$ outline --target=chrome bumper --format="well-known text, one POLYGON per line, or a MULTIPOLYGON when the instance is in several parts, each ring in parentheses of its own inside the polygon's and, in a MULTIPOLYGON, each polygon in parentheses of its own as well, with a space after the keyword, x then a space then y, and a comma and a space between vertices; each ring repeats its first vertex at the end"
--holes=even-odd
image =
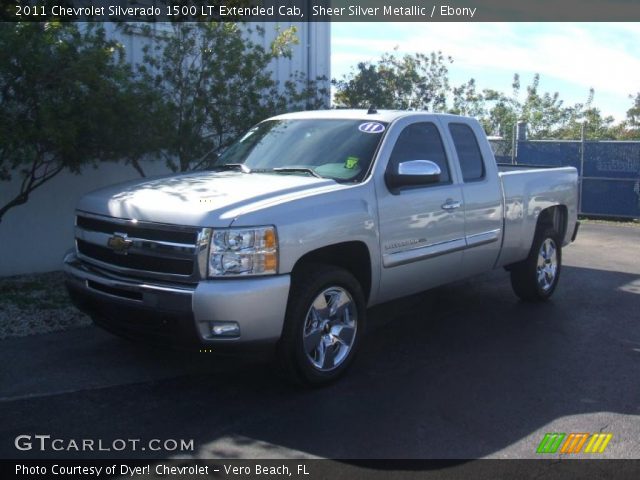
POLYGON ((98 325, 123 336, 164 338, 169 343, 195 343, 203 345, 215 345, 241 343, 274 342, 281 336, 290 286, 290 275, 281 275, 257 278, 214 280, 202 281, 192 286, 171 284, 149 283, 143 280, 120 277, 80 261, 74 253, 68 253, 63 260, 67 287, 75 305, 93 318, 98 325), (240 328, 240 335, 234 337, 216 336, 212 334, 212 322, 236 322, 240 328))

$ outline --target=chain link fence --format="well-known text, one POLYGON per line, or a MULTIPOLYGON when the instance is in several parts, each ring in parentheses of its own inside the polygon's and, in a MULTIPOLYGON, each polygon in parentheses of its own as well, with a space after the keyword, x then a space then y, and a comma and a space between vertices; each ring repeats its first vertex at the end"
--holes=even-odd
POLYGON ((579 214, 588 215, 634 218, 640 218, 640 142, 614 141, 566 141, 550 140, 518 141, 513 150, 511 142, 499 139, 491 139, 491 143, 498 162, 549 166, 573 166, 578 170, 580 182, 579 214))

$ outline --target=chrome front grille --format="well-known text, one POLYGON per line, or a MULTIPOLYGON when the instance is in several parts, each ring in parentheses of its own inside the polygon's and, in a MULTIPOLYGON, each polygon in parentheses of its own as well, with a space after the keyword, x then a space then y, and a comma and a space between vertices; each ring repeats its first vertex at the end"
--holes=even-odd
POLYGON ((195 283, 206 276, 208 246, 211 235, 211 229, 146 222, 95 215, 77 211, 75 233, 77 254, 81 260, 107 270, 120 274, 152 279, 190 283, 195 283))

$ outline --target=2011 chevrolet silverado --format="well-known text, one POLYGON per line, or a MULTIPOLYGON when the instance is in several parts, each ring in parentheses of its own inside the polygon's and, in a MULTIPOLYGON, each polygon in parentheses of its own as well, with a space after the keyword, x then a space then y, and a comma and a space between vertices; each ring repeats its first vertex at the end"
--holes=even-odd
POLYGON ((477 120, 451 115, 369 109, 302 112, 277 116, 257 124, 221 155, 209 171, 133 181, 86 194, 77 205, 74 248, 64 259, 67 286, 74 303, 99 325, 115 333, 134 338, 165 338, 169 343, 205 346, 214 349, 266 342, 274 344, 283 370, 300 383, 319 385, 336 379, 352 363, 364 331, 367 307, 500 267, 509 271, 514 292, 525 301, 548 300, 558 284, 563 248, 577 235, 577 172, 573 167, 545 168, 497 165, 484 132, 477 120))

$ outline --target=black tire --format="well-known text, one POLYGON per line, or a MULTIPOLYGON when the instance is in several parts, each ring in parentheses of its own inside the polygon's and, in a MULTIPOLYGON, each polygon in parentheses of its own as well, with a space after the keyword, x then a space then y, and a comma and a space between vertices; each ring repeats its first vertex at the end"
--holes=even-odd
POLYGON ((359 347, 365 324, 366 306, 361 286, 351 273, 342 268, 318 264, 303 267, 292 277, 292 284, 282 336, 278 344, 277 355, 282 370, 290 381, 302 386, 321 386, 331 383, 344 374, 353 361, 359 347), (342 314, 331 317, 332 306, 338 301, 334 299, 349 300, 348 306, 341 309, 342 314), (321 296, 326 300, 326 309, 312 309, 314 302, 321 296), (309 344, 318 346, 307 354, 305 348, 305 338, 309 344), (326 312, 327 315, 314 315, 314 312, 326 312), (323 364, 326 368, 318 367, 314 362, 323 364), (351 323, 355 324, 351 335, 350 327, 351 323), (312 328, 315 322, 318 328, 312 328), (350 341, 350 348, 345 348, 350 341), (322 342, 333 342, 328 345, 322 342), (322 356, 320 350, 325 351, 322 356))
POLYGON ((562 262, 562 253, 561 240, 558 234, 552 227, 538 227, 535 235, 530 253, 526 259, 512 266, 510 270, 512 287, 515 293, 520 299, 530 302, 539 302, 549 300, 556 288, 560 277, 562 262), (555 249, 555 272, 553 276, 543 272, 543 277, 539 281, 539 260, 547 267, 553 263, 552 259, 544 259, 541 252, 542 245, 552 245, 555 249))

